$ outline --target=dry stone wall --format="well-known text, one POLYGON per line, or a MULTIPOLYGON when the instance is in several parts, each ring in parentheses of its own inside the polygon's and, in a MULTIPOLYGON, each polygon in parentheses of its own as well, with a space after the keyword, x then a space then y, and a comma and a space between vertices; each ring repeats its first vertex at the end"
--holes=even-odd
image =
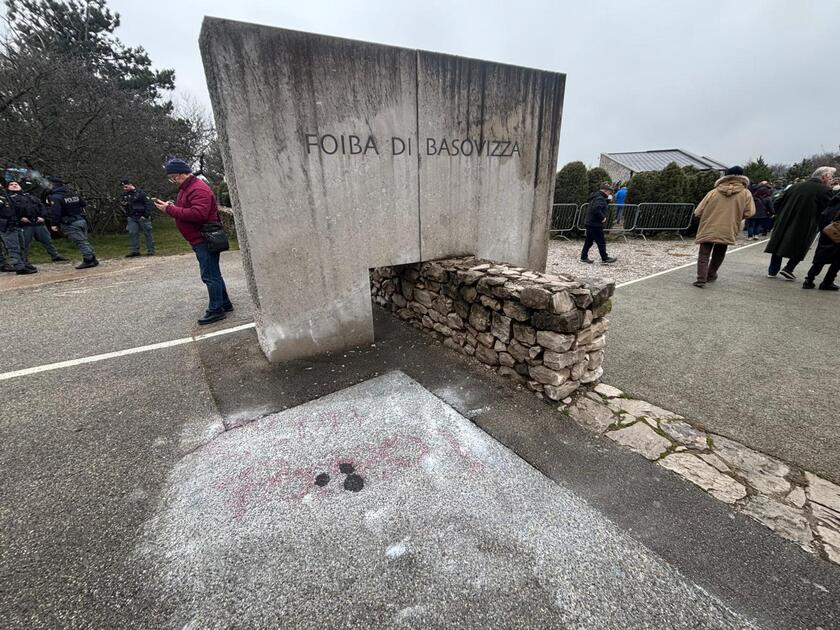
POLYGON ((406 265, 379 268, 371 270, 371 289, 373 300, 415 326, 432 334, 452 349, 474 357, 507 377, 527 384, 530 389, 552 400, 561 400, 583 385, 600 380, 610 312, 614 283, 586 284, 569 277, 539 273, 520 267, 469 257, 460 257, 406 265))

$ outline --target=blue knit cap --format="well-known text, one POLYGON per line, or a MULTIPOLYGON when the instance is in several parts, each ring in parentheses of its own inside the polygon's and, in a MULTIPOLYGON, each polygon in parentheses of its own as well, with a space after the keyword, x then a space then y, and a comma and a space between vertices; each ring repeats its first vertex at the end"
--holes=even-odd
POLYGON ((188 174, 192 172, 192 170, 186 162, 180 159, 174 158, 166 162, 165 167, 165 171, 167 175, 174 174, 188 174))

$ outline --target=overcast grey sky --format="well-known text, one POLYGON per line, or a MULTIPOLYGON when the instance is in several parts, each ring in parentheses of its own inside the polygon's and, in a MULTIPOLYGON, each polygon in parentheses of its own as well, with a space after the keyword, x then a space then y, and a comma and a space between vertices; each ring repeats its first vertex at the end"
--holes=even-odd
POLYGON ((123 24, 118 34, 126 44, 144 46, 157 66, 175 68, 178 90, 209 104, 197 42, 203 14, 565 72, 567 83, 560 144, 559 164, 578 158, 593 166, 602 152, 679 147, 733 164, 761 155, 770 162, 791 162, 817 152, 838 150, 840 142, 840 86, 836 66, 840 0, 694 0, 601 0, 597 2, 464 0, 460 2, 347 0, 235 1, 111 0, 110 6, 121 13, 123 24))

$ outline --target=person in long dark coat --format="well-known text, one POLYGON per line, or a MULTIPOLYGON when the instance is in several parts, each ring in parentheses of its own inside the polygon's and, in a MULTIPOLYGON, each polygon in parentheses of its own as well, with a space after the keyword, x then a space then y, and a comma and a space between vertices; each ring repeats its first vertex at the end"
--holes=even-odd
POLYGON ((840 221, 840 196, 835 196, 829 206, 821 215, 819 221, 820 236, 812 264, 803 283, 803 288, 810 289, 815 288, 815 279, 821 273, 824 266, 828 264, 829 268, 819 287, 820 290, 838 291, 840 288, 834 283, 840 270, 840 243, 836 243, 821 231, 832 221, 840 221))
POLYGON ((813 174, 810 180, 791 186, 775 203, 776 217, 774 229, 764 252, 772 254, 767 276, 774 277, 778 274, 789 280, 795 280, 793 272, 795 268, 805 257, 818 231, 818 218, 828 205, 833 194, 829 185, 837 169, 831 167, 819 167, 813 174), (788 262, 782 270, 783 258, 787 258, 788 262))

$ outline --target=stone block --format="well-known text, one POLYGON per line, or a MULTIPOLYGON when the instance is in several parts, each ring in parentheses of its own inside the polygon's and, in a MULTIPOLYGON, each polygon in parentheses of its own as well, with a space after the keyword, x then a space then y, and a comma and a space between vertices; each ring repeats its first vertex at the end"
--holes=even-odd
POLYGON ((553 294, 551 297, 550 309, 551 313, 557 314, 561 314, 569 312, 575 309, 576 305, 571 296, 568 292, 562 291, 553 294))
POLYGON ((536 342, 541 346, 549 350, 556 352, 564 352, 570 349, 576 340, 575 335, 562 334, 544 330, 539 330, 536 334, 536 342))
POLYGON ((477 333, 476 338, 479 343, 480 344, 489 348, 493 347, 496 340, 491 333, 487 332, 477 333))
POLYGON ((514 341, 508 345, 508 352, 515 358, 517 362, 524 362, 530 357, 529 352, 529 347, 521 344, 516 341, 514 341))
POLYGON ((549 308, 552 298, 551 292, 539 287, 526 287, 520 291, 520 303, 526 307, 538 310, 545 310, 549 308))
POLYGON ((497 312, 494 312, 492 316, 491 333, 498 339, 504 343, 508 343, 511 339, 512 322, 510 317, 508 317, 497 312))
POLYGON ((566 399, 569 395, 578 389, 580 385, 580 383, 576 381, 570 380, 558 386, 545 385, 543 391, 548 398, 555 401, 566 399))
MULTIPOLYGON (((569 414, 580 424, 585 427, 598 433, 602 433, 617 420, 612 412, 605 406, 590 399, 581 397, 573 406, 569 408, 569 414)), ((575 383, 579 385, 577 381, 571 380, 570 383, 575 383)))
POLYGON ((476 347, 475 356, 479 361, 488 365, 499 365, 498 353, 492 349, 480 344, 480 345, 476 347))
POLYGON ((501 309, 502 304, 501 301, 495 298, 485 295, 481 295, 479 299, 480 304, 491 310, 496 311, 502 310, 501 309))
POLYGON ((515 322, 512 324, 513 334, 514 338, 525 345, 531 346, 536 343, 536 330, 531 326, 515 322))
POLYGON ((512 355, 506 352, 500 352, 498 356, 500 364, 507 367, 512 368, 516 364, 516 360, 514 359, 512 355))
POLYGON ((668 456, 659 461, 659 465, 678 474, 708 492, 716 498, 729 504, 733 504, 747 495, 747 490, 742 484, 690 453, 676 453, 668 456))
POLYGON ((489 329, 490 325, 490 311, 479 304, 474 303, 471 307, 470 311, 469 320, 470 324, 478 331, 485 331, 489 329))
POLYGON ((582 361, 586 354, 581 350, 576 350, 563 353, 559 353, 547 350, 543 354, 543 364, 550 369, 559 370, 572 366, 582 361))
POLYGON ((552 370, 544 366, 539 365, 530 367, 529 372, 532 379, 542 384, 555 386, 559 386, 564 382, 569 379, 569 374, 567 370, 559 371, 552 370))
POLYGON ((646 458, 653 461, 662 456, 671 446, 671 442, 657 433, 647 425, 643 423, 637 423, 628 427, 615 430, 607 433, 607 437, 621 444, 642 455, 646 458))
POLYGON ((513 300, 506 300, 503 305, 503 311, 505 315, 520 322, 526 322, 530 317, 530 312, 527 308, 517 301, 513 300))
POLYGON ((562 333, 572 333, 578 331, 583 321, 583 315, 580 310, 576 309, 567 313, 559 314, 554 314, 543 311, 536 312, 532 315, 531 320, 535 328, 542 330, 549 330, 562 333))

